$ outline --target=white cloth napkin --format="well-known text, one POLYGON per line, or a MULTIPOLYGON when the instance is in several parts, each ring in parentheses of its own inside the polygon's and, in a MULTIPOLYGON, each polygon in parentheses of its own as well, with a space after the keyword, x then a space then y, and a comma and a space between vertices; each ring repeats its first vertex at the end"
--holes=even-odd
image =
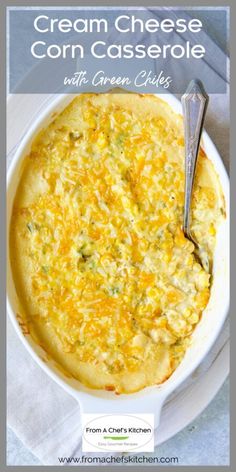
MULTIPOLYGON (((44 465, 58 465, 58 456, 81 456, 81 425, 80 408, 76 401, 44 373, 30 356, 18 338, 10 321, 8 319, 7 328, 7 405, 8 409, 7 414, 8 424, 20 439, 39 459, 44 465)), ((206 123, 206 129, 216 145, 228 169, 229 143, 229 95, 213 95, 210 100, 206 123)), ((198 369, 197 375, 201 375, 207 371, 209 367, 228 339, 228 327, 225 326, 212 351, 198 369)), ((193 375, 182 388, 192 382, 196 381, 197 376, 193 375)))
MULTIPOLYGON (((8 320, 7 331, 7 411, 8 425, 21 440, 28 449, 45 465, 59 465, 58 457, 78 457, 82 456, 81 447, 81 417, 79 404, 50 378, 44 372, 35 362, 28 353, 16 334, 10 320, 8 320)), ((228 323, 227 322, 219 338, 210 353, 197 370, 172 396, 176 395, 194 382, 200 377, 205 374, 221 350, 227 342, 229 335, 228 323)), ((155 443, 158 437, 158 428, 155 434, 155 443)), ((87 453, 85 454, 93 456, 98 454, 87 453)), ((224 367, 228 371, 228 364, 224 367)))

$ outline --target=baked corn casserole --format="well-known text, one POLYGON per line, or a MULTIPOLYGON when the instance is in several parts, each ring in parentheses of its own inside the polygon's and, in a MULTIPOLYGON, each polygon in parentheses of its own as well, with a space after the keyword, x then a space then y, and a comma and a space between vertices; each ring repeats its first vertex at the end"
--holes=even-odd
MULTIPOLYGON (((184 194, 184 145, 182 117, 174 113, 170 106, 155 96, 119 92, 100 94, 86 94, 76 97, 34 140, 29 154, 25 159, 12 213, 10 240, 10 252, 14 281, 29 332, 52 358, 70 375, 91 388, 114 390, 117 394, 137 391, 145 387, 162 383, 172 374, 182 359, 191 340, 191 335, 208 303, 210 292, 210 276, 195 259, 193 243, 184 237, 182 229, 184 194)), ((224 202, 218 179, 212 164, 201 148, 199 157, 192 204, 192 232, 205 248, 212 260, 217 229, 224 212, 224 202)))

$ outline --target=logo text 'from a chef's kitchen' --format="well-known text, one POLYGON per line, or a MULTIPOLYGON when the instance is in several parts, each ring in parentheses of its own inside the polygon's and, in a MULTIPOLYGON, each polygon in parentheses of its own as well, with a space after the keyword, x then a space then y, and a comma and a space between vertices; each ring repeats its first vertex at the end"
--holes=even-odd
POLYGON ((148 414, 126 415, 105 415, 83 414, 83 442, 82 449, 84 452, 105 451, 127 452, 131 451, 146 452, 152 452, 154 449, 154 415, 148 414))

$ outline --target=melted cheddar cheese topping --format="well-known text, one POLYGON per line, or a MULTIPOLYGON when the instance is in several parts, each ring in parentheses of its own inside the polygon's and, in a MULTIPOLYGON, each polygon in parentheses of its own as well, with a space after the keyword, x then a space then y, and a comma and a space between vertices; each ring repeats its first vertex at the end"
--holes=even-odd
MULTIPOLYGON (((184 144, 182 119, 163 101, 152 96, 121 93, 109 94, 77 96, 53 122, 37 136, 27 157, 14 205, 11 229, 11 255, 16 287, 23 302, 28 325, 37 335, 44 348, 75 377, 93 388, 105 388, 128 393, 163 381, 169 377, 184 356, 191 334, 208 302, 210 294, 210 276, 199 264, 193 255, 194 245, 184 237, 182 229, 184 194, 184 144)), ((216 175, 210 162, 201 149, 199 159, 192 208, 192 229, 197 240, 201 240, 212 259, 217 226, 221 217, 223 204, 216 175)))

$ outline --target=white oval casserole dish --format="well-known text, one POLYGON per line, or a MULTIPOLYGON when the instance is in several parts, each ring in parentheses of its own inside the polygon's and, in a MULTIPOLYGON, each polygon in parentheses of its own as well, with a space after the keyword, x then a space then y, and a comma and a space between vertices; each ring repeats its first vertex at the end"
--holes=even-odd
MULTIPOLYGON (((207 156, 213 163, 219 178, 225 199, 226 217, 218 230, 216 246, 214 257, 213 278, 210 300, 204 313, 192 336, 192 342, 182 362, 168 380, 158 386, 148 387, 137 393, 116 395, 112 392, 88 389, 78 381, 65 375, 53 359, 48 359, 48 356, 40 346, 36 344, 29 334, 25 334, 19 321, 20 304, 14 285, 9 257, 9 247, 7 262, 7 307, 9 315, 18 335, 30 354, 49 376, 53 379, 79 402, 83 412, 92 413, 116 414, 129 413, 154 413, 156 426, 158 423, 162 405, 167 397, 197 368, 211 348, 222 327, 228 312, 229 304, 229 180, 221 159, 213 143, 204 130, 202 140, 202 146, 207 156)), ((30 150, 31 144, 36 134, 50 122, 73 98, 71 95, 56 95, 50 102, 46 104, 43 110, 31 124, 21 141, 11 162, 7 178, 7 242, 9 239, 9 229, 13 202, 22 171, 22 162, 30 150)), ((181 104, 173 95, 163 94, 161 98, 171 106, 174 112, 182 114, 181 104)))

